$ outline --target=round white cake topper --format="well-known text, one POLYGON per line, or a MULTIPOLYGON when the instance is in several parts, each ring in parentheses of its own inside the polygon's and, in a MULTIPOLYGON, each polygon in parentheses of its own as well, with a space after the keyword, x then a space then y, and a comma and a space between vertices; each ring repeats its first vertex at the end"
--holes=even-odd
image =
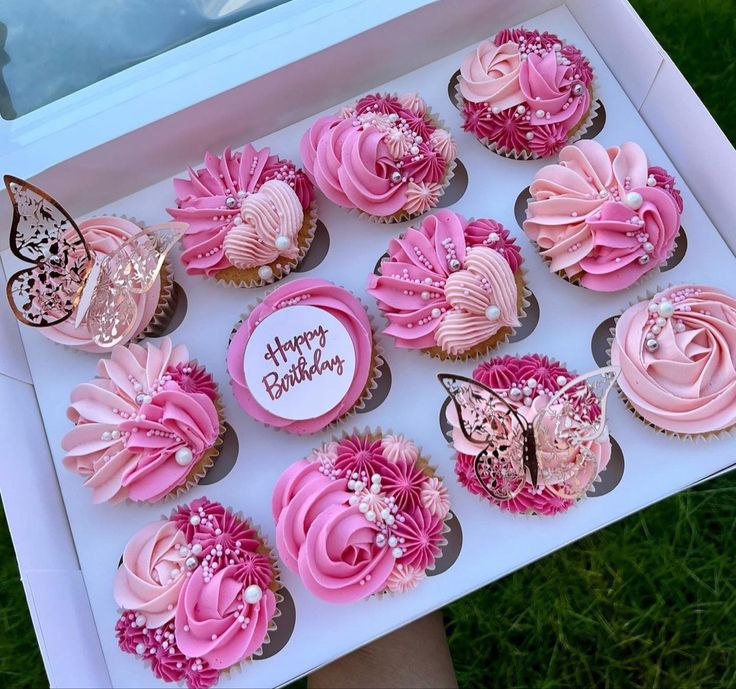
POLYGON ((277 310, 262 321, 255 329, 248 341, 244 355, 244 374, 247 387, 255 399, 264 409, 281 418, 296 421, 316 418, 334 408, 346 395, 354 378, 356 366, 355 348, 347 330, 335 316, 319 307, 296 305, 277 310))

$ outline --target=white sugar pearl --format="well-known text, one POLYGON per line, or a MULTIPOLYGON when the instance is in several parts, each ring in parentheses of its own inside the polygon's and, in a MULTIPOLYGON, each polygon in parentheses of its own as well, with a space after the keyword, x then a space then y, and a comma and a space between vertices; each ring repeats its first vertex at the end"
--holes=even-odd
POLYGON ((270 280, 273 276, 273 271, 270 266, 266 265, 267 266, 261 266, 258 270, 258 275, 261 280, 270 280))
POLYGON ((485 311, 485 315, 487 319, 491 321, 495 321, 499 319, 501 314, 500 308, 496 305, 491 304, 487 307, 485 311))
POLYGON ((672 316, 674 312, 674 307, 672 303, 664 299, 659 305, 658 310, 661 316, 668 318, 672 316))
POLYGON ((141 627, 145 626, 146 622, 146 617, 142 614, 137 615, 137 616, 135 620, 136 624, 136 626, 141 627))
POLYGON ((625 198, 625 203, 630 207, 635 210, 639 209, 643 203, 643 198, 640 193, 636 192, 629 192, 625 198))
POLYGON ((176 451, 175 458, 176 463, 182 466, 186 466, 192 462, 193 456, 191 449, 187 447, 183 447, 176 451))
POLYGON ((257 585, 253 584, 248 586, 245 590, 244 595, 244 599, 246 603, 253 604, 258 603, 262 599, 263 593, 262 589, 257 585))
POLYGON ((399 558, 403 555, 403 551, 398 547, 392 549, 392 554, 395 558, 399 558))
POLYGON ((275 240, 275 246, 279 251, 283 251, 288 249, 291 245, 291 241, 289 237, 285 235, 279 235, 275 240))

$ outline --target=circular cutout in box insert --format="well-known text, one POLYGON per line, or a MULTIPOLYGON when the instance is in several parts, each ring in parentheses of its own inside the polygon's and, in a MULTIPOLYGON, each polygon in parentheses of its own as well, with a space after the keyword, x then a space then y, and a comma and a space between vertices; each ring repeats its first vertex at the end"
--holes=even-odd
POLYGON ((459 68, 451 77, 448 84, 448 95, 451 102, 458 110, 460 109, 457 102, 456 95, 457 84, 459 83, 459 79, 461 74, 461 70, 459 68))
POLYGON ((223 437, 223 443, 220 447, 219 454, 215 459, 213 465, 199 483, 202 485, 210 485, 220 481, 228 475, 232 470, 237 460, 239 452, 239 443, 236 431, 227 423, 225 423, 225 433, 223 437))
POLYGON ((684 259, 687 249, 688 243, 686 234, 684 228, 681 226, 677 235, 676 234, 674 250, 672 254, 659 269, 663 272, 669 271, 674 268, 684 259))
POLYGON ((286 587, 283 587, 278 590, 276 596, 280 595, 284 599, 278 605, 279 616, 275 619, 276 623, 276 630, 269 632, 270 642, 263 647, 261 655, 253 656, 254 661, 267 659, 273 657, 285 647, 292 635, 295 627, 296 619, 296 606, 292 595, 286 587))
POLYGON ((376 379, 376 387, 371 392, 371 397, 365 403, 363 407, 357 410, 359 414, 371 412, 380 406, 385 400, 390 392, 392 381, 392 374, 388 362, 384 359, 379 368, 380 374, 376 379))
POLYGON ((462 548, 463 540, 463 534, 459 519, 453 511, 450 511, 451 518, 446 523, 449 528, 449 532, 444 535, 448 543, 442 550, 442 556, 436 559, 434 570, 427 570, 427 576, 430 577, 441 574, 447 571, 454 565, 458 558, 462 548))
POLYGON ((613 436, 609 436, 611 444, 611 456, 605 470, 599 474, 594 483, 585 495, 591 497, 600 497, 609 493, 617 487, 623 476, 625 465, 623 452, 621 447, 613 436))
POLYGON ((169 317, 157 327, 152 328, 151 337, 162 337, 170 335, 182 324, 187 313, 188 307, 188 301, 185 290, 179 283, 174 281, 172 286, 173 296, 173 309, 169 317))
POLYGON ((591 340, 591 349, 594 360, 599 367, 604 367, 608 365, 609 359, 610 340, 612 336, 612 329, 615 328, 616 321, 616 317, 611 316, 599 324, 594 331, 591 340))
POLYGON ((452 439, 452 427, 447 419, 446 412, 451 401, 450 397, 447 397, 440 408, 439 415, 439 424, 440 430, 444 438, 450 443, 452 439))
POLYGON ((523 224, 526 219, 526 211, 528 203, 531 199, 530 187, 527 187, 521 191, 516 200, 514 206, 514 213, 518 226, 523 229, 523 224))
POLYGON ((460 200, 466 192, 468 184, 468 173, 466 168, 461 160, 457 158, 453 176, 448 187, 445 189, 444 193, 440 198, 437 204, 436 209, 448 207, 460 200))
POLYGON ((583 139, 592 139, 599 135, 605 126, 606 120, 606 111, 602 102, 599 98, 597 101, 598 109, 590 126, 586 132, 579 138, 583 139))
POLYGON ((530 291, 527 299, 529 306, 525 308, 526 316, 521 320, 521 324, 511 336, 509 336, 508 343, 514 343, 519 342, 530 336, 536 328, 538 324, 540 316, 540 308, 539 303, 534 293, 530 291))
POLYGON ((301 262, 294 270, 294 272, 301 273, 312 270, 320 265, 324 260, 329 252, 330 242, 330 236, 326 227, 322 221, 318 220, 316 224, 315 234, 311 245, 304 258, 301 262))

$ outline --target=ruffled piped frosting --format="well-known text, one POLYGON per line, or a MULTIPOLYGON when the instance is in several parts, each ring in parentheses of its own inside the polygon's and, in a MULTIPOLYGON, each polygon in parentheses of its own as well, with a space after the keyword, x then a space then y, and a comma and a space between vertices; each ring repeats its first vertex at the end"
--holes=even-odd
POLYGON ((611 353, 612 364, 621 367, 620 388, 637 413, 659 429, 680 434, 705 434, 731 428, 736 422, 736 299, 717 288, 689 284, 672 287, 627 309, 617 322, 611 353))
POLYGON ((490 339, 503 328, 518 327, 518 288, 516 276, 522 261, 519 247, 505 228, 495 221, 482 219, 469 222, 455 212, 444 210, 427 217, 418 228, 411 228, 401 237, 390 241, 387 261, 381 263, 380 274, 369 276, 369 293, 376 298, 389 323, 384 332, 393 337, 399 347, 429 349, 437 346, 449 355, 459 355, 490 339))

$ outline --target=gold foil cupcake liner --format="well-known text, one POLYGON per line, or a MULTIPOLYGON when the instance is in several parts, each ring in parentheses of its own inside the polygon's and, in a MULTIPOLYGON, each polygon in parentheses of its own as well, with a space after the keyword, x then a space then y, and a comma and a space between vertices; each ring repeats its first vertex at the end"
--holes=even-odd
MULTIPOLYGON (((590 105, 585 118, 570 131, 565 145, 570 145, 583 138, 592 125, 596 118, 601 105, 596 76, 588 87, 590 98, 590 105)), ((504 147, 499 147, 497 143, 485 137, 480 138, 475 137, 481 144, 495 154, 511 159, 520 160, 546 160, 555 156, 544 157, 530 150, 524 150, 520 152, 504 147)), ((455 84, 455 101, 459 111, 463 110, 465 100, 460 91, 460 79, 458 78, 455 84)))
MULTIPOLYGON (((355 295, 345 287, 332 283, 337 287, 346 291, 359 301, 368 318, 371 332, 372 348, 372 365, 365 385, 356 402, 344 413, 321 428, 311 433, 299 434, 305 437, 333 429, 342 423, 350 416, 361 411, 372 398, 373 392, 377 389, 379 380, 383 375, 382 370, 385 360, 383 348, 378 338, 373 316, 368 311, 360 298, 355 295)), ((269 295, 267 294, 258 298, 253 306, 245 313, 241 317, 231 331, 226 352, 226 357, 234 335, 245 323, 252 313, 269 295)), ((275 426, 251 417, 256 421, 269 428, 292 435, 296 435, 281 427, 275 426)))
MULTIPOLYGON (((725 438, 732 438, 736 429, 736 424, 720 430, 700 433, 682 433, 663 428, 644 417, 635 407, 617 381, 616 388, 618 397, 630 413, 643 424, 655 432, 668 437, 686 441, 705 442, 725 438)), ((634 306, 645 301, 651 301, 657 294, 677 286, 670 283, 667 287, 656 287, 655 291, 647 290, 644 297, 629 302, 628 306, 615 316, 614 326, 609 329, 610 337, 607 338, 608 346, 606 351, 607 359, 607 365, 611 365, 611 355, 612 345, 615 338, 618 321, 625 311, 634 306)))
POLYGON ((204 276, 232 287, 245 288, 253 288, 267 286, 283 279, 302 262, 311 246, 315 235, 318 219, 318 207, 317 202, 313 201, 305 212, 303 224, 298 234, 298 241, 299 253, 296 259, 288 260, 280 256, 272 262, 266 265, 272 269, 272 276, 266 280, 260 277, 258 271, 262 266, 246 269, 242 269, 232 266, 218 271, 211 276, 204 276))

